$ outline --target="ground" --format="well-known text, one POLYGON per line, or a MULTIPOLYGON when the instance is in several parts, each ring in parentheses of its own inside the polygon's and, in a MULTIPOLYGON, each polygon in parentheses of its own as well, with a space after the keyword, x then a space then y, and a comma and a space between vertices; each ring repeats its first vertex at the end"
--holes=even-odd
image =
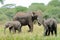
POLYGON ((27 32, 29 28, 27 27, 29 26, 23 26, 22 28, 22 32, 20 33, 17 32, 16 34, 11 34, 13 33, 10 34, 7 28, 6 33, 5 35, 4 33, 4 25, 0 25, 0 40, 60 40, 60 24, 58 24, 57 29, 57 38, 55 35, 51 36, 53 35, 47 36, 43 36, 44 29, 43 26, 38 26, 36 23, 34 26, 34 29, 32 33, 31 32, 29 33, 27 32))

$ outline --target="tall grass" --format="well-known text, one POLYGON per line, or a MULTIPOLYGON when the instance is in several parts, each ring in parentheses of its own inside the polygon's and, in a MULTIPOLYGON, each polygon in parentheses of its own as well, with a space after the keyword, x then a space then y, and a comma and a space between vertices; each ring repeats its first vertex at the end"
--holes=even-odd
POLYGON ((58 29, 57 27, 58 33, 58 35, 57 36, 53 35, 52 37, 52 35, 48 36, 43 36, 44 32, 44 30, 43 26, 39 26, 36 24, 35 26, 34 24, 34 29, 32 33, 31 32, 27 32, 29 28, 27 27, 29 26, 23 26, 22 28, 22 32, 20 33, 16 32, 16 34, 11 34, 13 33, 10 34, 8 29, 6 30, 6 34, 4 34, 4 26, 3 25, 1 26, 0 24, 0 40, 60 40, 60 24, 58 24, 58 29))

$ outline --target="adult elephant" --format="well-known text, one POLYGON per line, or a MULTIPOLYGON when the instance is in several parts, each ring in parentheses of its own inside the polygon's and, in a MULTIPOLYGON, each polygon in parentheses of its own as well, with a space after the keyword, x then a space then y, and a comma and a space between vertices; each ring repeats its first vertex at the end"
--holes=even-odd
POLYGON ((16 13, 16 14, 13 18, 13 20, 17 20, 20 21, 21 25, 21 27, 27 25, 28 25, 29 29, 28 32, 32 32, 33 30, 33 21, 36 20, 38 20, 41 24, 42 20, 42 12, 40 11, 34 11, 32 12, 26 12, 28 13, 20 12, 16 13))

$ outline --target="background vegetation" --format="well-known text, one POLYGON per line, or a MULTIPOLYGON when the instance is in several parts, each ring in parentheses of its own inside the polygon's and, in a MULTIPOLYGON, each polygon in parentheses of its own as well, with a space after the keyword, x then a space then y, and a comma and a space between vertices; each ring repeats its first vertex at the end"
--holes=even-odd
MULTIPOLYGON (((59 24, 60 20, 60 1, 58 0, 52 0, 46 5, 43 3, 33 3, 27 8, 28 7, 19 6, 15 6, 15 4, 7 4, 3 6, 0 8, 0 21, 3 22, 7 21, 8 20, 12 20, 13 16, 18 12, 20 11, 23 12, 31 11, 38 10, 42 10, 44 17, 47 15, 48 17, 52 17, 56 19, 58 22, 59 24)), ((2 4, 3 5, 3 1, 5 0, 0 0, 0 1, 2 4)))

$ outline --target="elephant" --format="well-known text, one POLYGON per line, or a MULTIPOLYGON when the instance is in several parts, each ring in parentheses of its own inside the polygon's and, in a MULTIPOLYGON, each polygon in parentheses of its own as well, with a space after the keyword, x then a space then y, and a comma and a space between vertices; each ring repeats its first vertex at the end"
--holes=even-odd
POLYGON ((35 11, 25 12, 20 12, 16 13, 16 14, 13 18, 13 20, 16 20, 20 22, 21 24, 21 29, 22 27, 23 26, 28 25, 29 29, 28 32, 33 32, 33 24, 34 20, 40 21, 41 24, 42 18, 42 11, 41 10, 37 11, 39 10, 35 11))
POLYGON ((19 33, 21 30, 21 23, 18 21, 8 21, 5 25, 4 30, 4 34, 7 27, 8 29, 9 27, 10 34, 12 30, 15 34, 17 29, 19 33))
POLYGON ((47 18, 49 19, 44 19, 42 22, 42 23, 44 27, 44 31, 45 29, 44 34, 45 36, 49 36, 51 31, 52 36, 54 31, 56 37, 57 35, 57 21, 53 18, 47 18))

